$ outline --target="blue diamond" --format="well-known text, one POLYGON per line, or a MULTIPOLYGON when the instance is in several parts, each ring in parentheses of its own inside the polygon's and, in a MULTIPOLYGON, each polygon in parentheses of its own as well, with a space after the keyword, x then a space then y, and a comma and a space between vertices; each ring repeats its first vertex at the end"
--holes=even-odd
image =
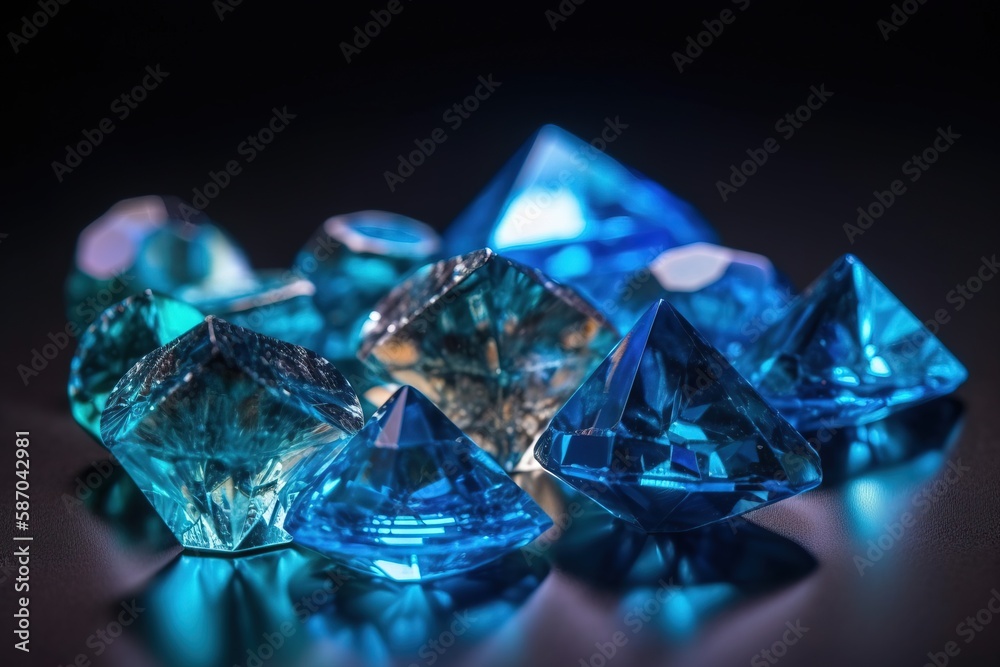
POLYGON ((141 294, 129 297, 104 311, 81 336, 76 352, 71 362, 68 390, 72 414, 78 423, 100 441, 100 419, 110 393, 122 376, 146 354, 167 343, 203 321, 203 316, 198 310, 184 303, 146 291, 141 294))
POLYGON ((230 283, 187 287, 176 291, 178 297, 198 308, 203 313, 220 317, 232 324, 246 328, 267 336, 319 351, 323 321, 313 302, 314 286, 310 281, 291 272, 263 271, 254 274, 248 278, 230 283))
POLYGON ((607 309, 612 320, 624 330, 629 329, 650 304, 659 298, 668 301, 715 347, 731 360, 739 356, 745 346, 769 324, 775 322, 793 297, 792 285, 765 256, 705 243, 696 243, 668 250, 656 258, 645 271, 637 273, 623 294, 619 309, 607 309))
POLYGON ((655 183, 629 169, 586 142, 554 125, 546 125, 536 132, 453 223, 446 234, 446 248, 453 254, 488 246, 517 261, 538 268, 556 280, 572 285, 602 309, 620 298, 620 290, 632 274, 668 248, 697 241, 715 241, 715 234, 693 208, 655 183))
POLYGON ((346 561, 352 568, 397 580, 427 580, 476 568, 530 542, 551 526, 551 520, 487 453, 478 447, 426 398, 409 386, 396 392, 349 443, 342 454, 299 496, 288 515, 286 526, 296 543, 346 561))
POLYGON ((543 467, 604 506, 612 513, 649 531, 686 530, 736 515, 816 487, 821 480, 820 459, 815 450, 777 414, 705 339, 666 302, 655 303, 554 418, 536 446, 535 457, 543 467))
POLYGON ((416 387, 432 399, 459 427, 510 470, 514 469, 553 415, 616 342, 618 334, 593 307, 571 289, 553 282, 540 273, 486 249, 426 266, 380 301, 365 329, 359 357, 377 374, 416 387))
POLYGON ((844 256, 825 272, 791 305, 781 320, 765 331, 759 340, 736 361, 739 369, 767 400, 802 431, 862 423, 878 419, 900 408, 952 392, 968 378, 966 369, 886 287, 853 255, 844 256))
POLYGON ((231 552, 290 541, 282 526, 286 508, 277 500, 284 485, 294 478, 306 457, 333 457, 363 423, 357 397, 333 365, 306 349, 275 340, 211 317, 179 338, 147 355, 120 380, 109 398, 101 423, 103 440, 184 547, 231 552))
POLYGON ((406 216, 380 211, 362 211, 329 218, 297 256, 293 268, 316 285, 315 304, 326 320, 327 335, 322 350, 324 356, 335 360, 355 358, 361 326, 379 299, 400 283, 407 274, 434 259, 440 251, 441 242, 437 233, 425 224, 406 216))

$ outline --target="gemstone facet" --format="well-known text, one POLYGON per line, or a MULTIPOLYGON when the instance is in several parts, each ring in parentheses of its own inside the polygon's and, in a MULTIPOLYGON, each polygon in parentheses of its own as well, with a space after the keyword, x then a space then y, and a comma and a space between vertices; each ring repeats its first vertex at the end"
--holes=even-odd
POLYGON ((802 431, 864 423, 881 418, 900 408, 952 392, 967 379, 967 370, 915 316, 852 254, 839 259, 790 305, 782 319, 769 328, 737 361, 737 367, 768 401, 802 431))
POLYGON ((376 372, 418 389, 441 407, 443 412, 508 470, 514 469, 552 416, 616 342, 618 334, 594 308, 571 289, 551 281, 541 273, 485 249, 422 268, 379 303, 365 327, 359 357, 376 372))
POLYGON ((715 347, 731 360, 739 356, 755 332, 758 336, 767 323, 775 321, 793 298, 792 285, 765 256, 706 243, 694 243, 665 251, 650 263, 646 272, 636 273, 633 289, 627 290, 615 313, 610 313, 610 319, 627 331, 655 299, 662 298, 670 303, 715 347))
POLYGON ((201 325, 146 356, 123 377, 110 396, 102 420, 102 439, 185 547, 230 552, 287 542, 290 538, 282 528, 286 509, 278 500, 284 485, 294 479, 306 457, 333 457, 363 423, 357 397, 333 364, 309 351, 209 317, 201 325))
POLYGON ((198 310, 184 303, 147 291, 127 298, 104 311, 82 334, 75 354, 71 362, 68 389, 71 411, 77 422, 88 432, 100 441, 100 420, 109 395, 122 376, 146 354, 169 342, 203 321, 204 317, 198 310))
POLYGON ((555 417, 536 445, 535 456, 542 467, 604 506, 615 515, 650 531, 683 531, 727 518, 814 488, 821 480, 820 460, 816 451, 795 431, 671 305, 662 300, 653 305, 555 417))
POLYGON ((357 570, 401 581, 426 580, 476 568, 530 542, 551 526, 551 519, 511 479, 488 454, 477 446, 426 398, 410 387, 402 387, 383 405, 324 472, 299 494, 287 517, 286 526, 296 543, 341 559, 357 570))
POLYGON ((355 358, 361 328, 375 304, 413 270, 433 260, 439 254, 441 243, 438 234, 424 223, 405 216, 381 211, 362 211, 329 218, 296 257, 293 269, 311 280, 316 286, 314 302, 326 321, 326 337, 322 351, 328 359, 355 358))
POLYGON ((669 247, 700 241, 715 241, 715 234, 695 210, 659 185, 635 173, 588 143, 556 126, 547 124, 535 133, 446 231, 446 248, 452 255, 488 245, 509 258, 539 269, 551 277, 574 287, 602 310, 617 301, 632 275, 669 247))

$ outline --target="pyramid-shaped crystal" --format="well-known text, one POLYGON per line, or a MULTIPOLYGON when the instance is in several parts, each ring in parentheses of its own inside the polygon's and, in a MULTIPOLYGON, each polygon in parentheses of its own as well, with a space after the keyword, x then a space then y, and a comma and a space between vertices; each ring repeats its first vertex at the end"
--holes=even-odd
POLYGON ((122 376, 144 356, 155 349, 169 342, 203 321, 204 317, 198 310, 185 303, 147 292, 130 297, 108 309, 81 335, 77 350, 71 363, 68 390, 71 411, 77 422, 94 437, 100 440, 100 420, 109 395, 122 376))
POLYGON ((476 568, 530 542, 551 526, 551 519, 511 479, 487 453, 478 447, 425 397, 411 387, 402 387, 378 410, 327 469, 299 495, 287 517, 286 526, 296 543, 341 559, 357 570, 401 581, 426 580, 476 568))
POLYGON ((614 344, 618 334, 592 306, 571 289, 555 283, 540 273, 485 249, 424 267, 379 302, 365 328, 359 357, 375 371, 415 387, 440 406, 444 413, 506 468, 513 470, 553 415, 614 344))
POLYGON ((282 528, 286 509, 277 501, 283 486, 293 479, 306 456, 334 456, 362 424, 361 409, 353 390, 333 365, 312 352, 209 317, 201 325, 146 356, 123 377, 110 396, 102 420, 102 439, 185 547, 230 552, 286 542, 291 539, 282 528))
POLYGON ((673 531, 690 529, 751 510, 815 487, 821 480, 820 460, 816 451, 789 424, 778 415, 704 338, 665 301, 655 303, 560 411, 537 443, 534 457, 547 470, 595 500, 617 516, 650 531, 673 531))
MULTIPOLYGON (((716 241, 715 233, 694 209, 659 185, 625 167, 595 147, 599 141, 589 143, 556 126, 547 124, 537 131, 507 163, 480 194, 455 220, 446 234, 446 248, 452 253, 466 252, 474 248, 488 246, 517 261, 539 269, 555 279, 573 286, 600 308, 611 311, 632 278, 662 252, 674 246, 699 241, 716 241)), ((616 131, 612 121, 604 131, 616 131)))
POLYGON ((790 305, 786 314, 772 326, 737 360, 737 367, 768 401, 802 431, 858 424, 882 418, 894 410, 952 392, 967 379, 966 369, 906 307, 852 254, 839 259, 790 305))

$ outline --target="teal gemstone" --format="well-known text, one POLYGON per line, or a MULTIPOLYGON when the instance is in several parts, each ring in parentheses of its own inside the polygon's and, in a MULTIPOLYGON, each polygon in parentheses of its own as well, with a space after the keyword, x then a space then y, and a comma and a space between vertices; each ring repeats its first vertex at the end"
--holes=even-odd
POLYGON ((507 469, 514 470, 553 415, 617 341, 618 333, 593 307, 570 288, 555 283, 539 272, 485 249, 423 267, 381 301, 365 326, 359 357, 377 374, 415 387, 438 405, 445 414, 507 469))
POLYGON ((361 327, 378 300, 396 286, 413 270, 435 259, 440 251, 440 238, 434 230, 423 223, 405 216, 381 211, 368 210, 329 218, 297 255, 292 269, 314 282, 316 288, 314 300, 325 321, 325 339, 322 344, 323 355, 334 360, 353 359, 357 351, 361 327))
POLYGON ((89 433, 100 441, 100 419, 110 393, 122 376, 146 354, 169 342, 203 321, 204 317, 198 310, 184 303, 146 291, 138 295, 129 297, 104 311, 82 334, 75 354, 71 362, 68 389, 71 411, 77 422, 89 433))
POLYGON ((654 533, 687 530, 731 517, 813 488, 821 482, 820 456, 671 305, 661 300, 653 305, 554 418, 536 446, 535 457, 541 466, 621 518, 654 533))
POLYGON ((286 507, 278 500, 284 486, 291 482, 311 457, 333 457, 362 425, 361 409, 352 388, 330 362, 305 349, 208 317, 201 325, 147 355, 122 378, 110 396, 101 423, 102 439, 185 548, 231 552, 284 543, 291 539, 282 528, 286 507))
POLYGON ((852 254, 839 259, 790 305, 781 320, 772 326, 736 361, 739 369, 764 397, 800 430, 813 430, 859 424, 877 420, 901 408, 951 393, 968 378, 966 369, 921 322, 852 254))
POLYGON ((364 572, 401 581, 422 581, 450 575, 479 567, 531 542, 553 524, 543 510, 481 449, 425 397, 411 387, 402 387, 383 405, 331 464, 298 496, 287 517, 286 526, 296 543, 345 561, 348 566, 364 572))

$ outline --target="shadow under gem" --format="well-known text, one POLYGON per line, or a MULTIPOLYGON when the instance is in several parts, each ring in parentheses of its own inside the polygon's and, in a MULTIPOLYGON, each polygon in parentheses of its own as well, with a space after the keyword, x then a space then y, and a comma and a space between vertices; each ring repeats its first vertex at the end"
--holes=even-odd
POLYGON ((178 545, 178 541, 142 492, 121 466, 112 461, 98 461, 78 475, 75 493, 89 511, 106 522, 122 544, 157 551, 178 545))

